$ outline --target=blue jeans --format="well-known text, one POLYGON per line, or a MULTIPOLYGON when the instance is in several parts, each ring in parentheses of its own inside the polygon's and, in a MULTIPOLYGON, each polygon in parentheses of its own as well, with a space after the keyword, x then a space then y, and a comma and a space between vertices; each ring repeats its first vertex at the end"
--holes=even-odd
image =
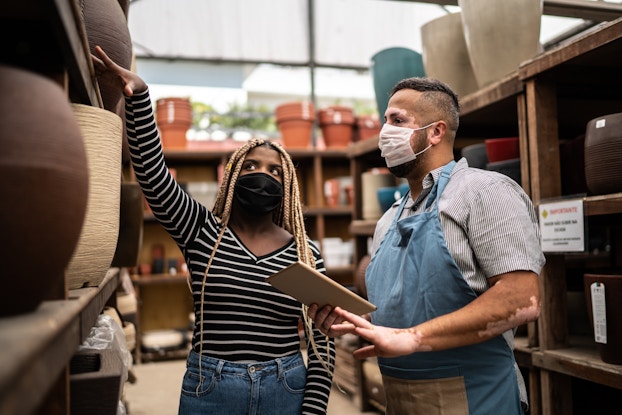
POLYGON ((179 410, 179 415, 203 414, 246 415, 289 415, 300 414, 306 385, 306 367, 301 353, 269 361, 246 364, 235 363, 205 356, 201 357, 201 371, 199 372, 199 354, 191 350, 187 360, 187 369, 183 379, 179 410))

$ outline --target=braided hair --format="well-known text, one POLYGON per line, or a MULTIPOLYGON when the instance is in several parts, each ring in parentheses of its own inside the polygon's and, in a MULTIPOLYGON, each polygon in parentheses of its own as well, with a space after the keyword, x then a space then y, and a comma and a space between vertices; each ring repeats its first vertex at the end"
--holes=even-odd
MULTIPOLYGON (((284 193, 281 204, 273 213, 273 222, 292 234, 296 243, 297 255, 299 260, 314 268, 316 267, 315 258, 308 242, 300 198, 300 193, 295 168, 290 156, 279 143, 258 138, 254 138, 236 150, 229 159, 225 168, 222 182, 217 193, 212 213, 220 222, 221 228, 205 270, 201 291, 201 306, 200 315, 202 320, 203 316, 205 281, 215 253, 223 237, 231 216, 235 186, 247 154, 253 149, 260 146, 264 146, 279 152, 283 174, 283 187, 284 193)), ((315 343, 313 335, 312 319, 308 315, 308 307, 302 303, 302 313, 305 331, 314 352, 331 377, 333 373, 332 365, 324 358, 320 354, 315 343)), ((202 354, 203 336, 204 331, 200 330, 200 354, 202 354)), ((330 357, 328 337, 326 355, 330 357)))

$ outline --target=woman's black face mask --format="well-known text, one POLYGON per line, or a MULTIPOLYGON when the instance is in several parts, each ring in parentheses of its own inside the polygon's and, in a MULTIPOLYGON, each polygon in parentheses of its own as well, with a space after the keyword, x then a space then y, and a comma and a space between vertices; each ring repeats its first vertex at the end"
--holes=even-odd
POLYGON ((259 216, 270 213, 280 205, 283 197, 283 185, 273 177, 265 173, 253 173, 238 177, 237 181, 235 185, 234 195, 238 203, 247 213, 259 216))

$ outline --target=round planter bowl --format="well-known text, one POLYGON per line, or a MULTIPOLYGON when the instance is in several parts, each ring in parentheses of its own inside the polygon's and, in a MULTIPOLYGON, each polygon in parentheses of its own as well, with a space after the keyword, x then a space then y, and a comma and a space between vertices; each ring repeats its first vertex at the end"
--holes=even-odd
POLYGON ((615 113, 596 118, 587 123, 585 138, 585 177, 588 189, 591 193, 596 195, 622 192, 622 113, 615 113))
POLYGON ((507 138, 503 138, 489 139, 485 140, 486 154, 489 162, 492 163, 512 159, 519 158, 520 156, 519 137, 509 137, 507 138))
POLYGON ((0 65, 0 185, 0 192, 3 201, 0 205, 0 222, 2 226, 2 246, 0 260, 3 266, 0 294, 0 316, 19 314, 34 310, 45 299, 64 299, 65 271, 77 244, 87 208, 88 184, 88 171, 86 153, 81 133, 65 93, 59 85, 40 75, 24 70, 0 65))

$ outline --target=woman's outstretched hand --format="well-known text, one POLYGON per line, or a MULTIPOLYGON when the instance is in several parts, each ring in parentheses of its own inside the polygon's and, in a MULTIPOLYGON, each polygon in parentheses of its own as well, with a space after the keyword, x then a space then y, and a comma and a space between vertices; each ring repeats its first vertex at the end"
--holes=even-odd
POLYGON ((91 54, 97 78, 105 78, 110 82, 119 85, 123 92, 128 97, 147 90, 147 84, 135 73, 120 66, 110 59, 100 46, 95 46, 96 55, 91 54))

